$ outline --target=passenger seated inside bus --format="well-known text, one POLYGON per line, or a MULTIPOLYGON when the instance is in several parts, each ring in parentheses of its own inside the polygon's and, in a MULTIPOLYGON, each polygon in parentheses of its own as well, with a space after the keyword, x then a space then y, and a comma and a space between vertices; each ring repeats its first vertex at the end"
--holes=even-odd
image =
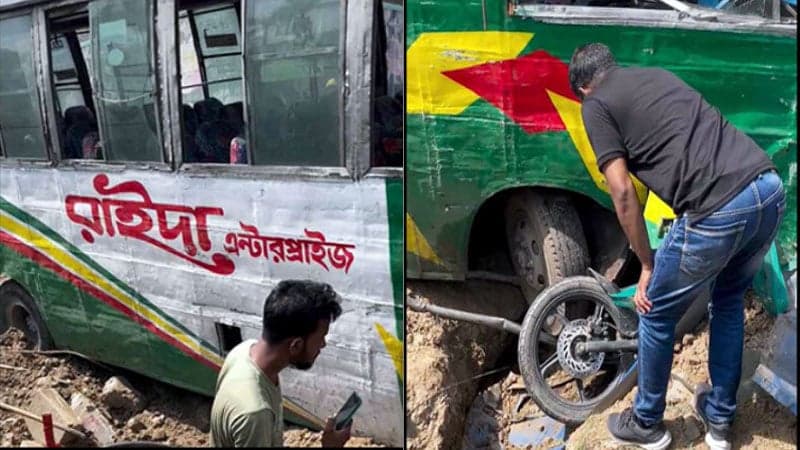
POLYGON ((375 50, 377 57, 374 80, 375 98, 373 105, 373 128, 372 165, 379 167, 403 167, 403 101, 402 94, 404 73, 402 59, 404 51, 403 34, 403 17, 401 8, 392 7, 386 2, 380 2, 382 11, 376 10, 377 27, 381 30, 375 42, 375 50))
POLYGON ((373 165, 378 166, 384 166, 397 167, 402 166, 403 158, 403 145, 402 145, 403 133, 402 96, 399 92, 394 97, 387 95, 379 97, 375 100, 374 112, 375 118, 374 122, 376 138, 373 165))
POLYGON ((247 163, 246 157, 232 157, 232 148, 236 148, 236 156, 245 148, 245 127, 243 109, 240 21, 242 5, 237 1, 211 2, 207 1, 183 0, 179 2, 178 26, 179 30, 181 91, 182 101, 182 125, 183 161, 189 163, 247 163))
MULTIPOLYGON (((92 151, 84 152, 84 141, 92 135, 97 136, 97 123, 93 113, 87 106, 72 106, 65 111, 62 123, 63 135, 63 147, 62 154, 64 159, 79 159, 86 158, 90 155, 95 155, 98 153, 92 151)), ((93 147, 99 144, 99 137, 90 145, 93 147)), ((88 159, 95 159, 94 156, 88 159)))
POLYGON ((89 33, 88 11, 85 5, 79 5, 48 12, 48 33, 51 65, 50 70, 50 81, 53 85, 55 105, 62 159, 102 159, 97 121, 94 109, 91 81, 89 74, 91 57, 88 53, 89 33))

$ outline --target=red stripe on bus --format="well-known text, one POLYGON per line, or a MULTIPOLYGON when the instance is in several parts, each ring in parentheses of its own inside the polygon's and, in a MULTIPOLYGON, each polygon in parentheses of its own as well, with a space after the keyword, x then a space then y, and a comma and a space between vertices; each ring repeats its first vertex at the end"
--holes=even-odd
POLYGON ((152 323, 132 310, 127 306, 89 283, 66 270, 36 249, 20 241, 13 236, 4 231, 0 230, 0 241, 18 253, 30 259, 37 264, 49 269, 72 284, 107 304, 141 325, 171 345, 177 348, 196 361, 216 371, 220 369, 219 365, 209 360, 157 327, 152 323))

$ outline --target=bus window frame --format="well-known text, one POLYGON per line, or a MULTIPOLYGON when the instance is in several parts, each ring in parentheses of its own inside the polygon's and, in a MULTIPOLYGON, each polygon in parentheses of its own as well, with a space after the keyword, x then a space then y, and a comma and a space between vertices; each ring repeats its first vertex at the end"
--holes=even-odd
POLYGON ((796 21, 783 21, 752 16, 734 14, 700 8, 684 3, 681 11, 674 9, 648 9, 617 7, 530 4, 522 5, 516 0, 507 0, 509 16, 530 19, 538 22, 581 26, 592 25, 613 26, 648 27, 764 34, 787 36, 796 36, 796 21))
MULTIPOLYGON (((9 19, 21 16, 30 16, 32 25, 31 36, 31 49, 33 53, 33 69, 36 75, 34 81, 37 98, 38 111, 42 128, 43 140, 45 148, 41 157, 29 158, 9 157, 6 152, 6 146, 4 142, 0 143, 1 150, 0 155, 0 166, 5 167, 51 167, 54 163, 52 158, 51 145, 52 138, 45 113, 44 92, 42 88, 42 70, 40 54, 41 25, 39 8, 31 6, 27 3, 23 3, 4 10, 0 10, 0 19, 9 19)), ((0 133, 0 140, 4 139, 0 133)))
MULTIPOLYGON (((162 77, 158 70, 159 66, 158 54, 156 47, 160 41, 158 36, 160 28, 157 21, 159 12, 165 4, 170 3, 153 1, 154 10, 151 19, 153 37, 150 48, 151 62, 156 69, 153 73, 159 91, 154 98, 154 103, 156 122, 156 134, 160 147, 161 161, 128 161, 118 160, 110 161, 106 159, 100 160, 78 159, 61 159, 61 145, 55 106, 55 90, 51 82, 51 65, 49 49, 47 15, 50 11, 71 5, 86 4, 87 8, 91 0, 62 0, 57 2, 47 2, 36 7, 33 11, 37 14, 36 21, 39 31, 37 48, 40 56, 35 55, 36 63, 40 65, 37 69, 37 81, 39 88, 43 94, 45 106, 44 128, 48 131, 49 139, 46 138, 51 165, 61 167, 102 171, 118 171, 129 169, 171 171, 171 149, 164 135, 163 104, 162 77)), ((98 123, 98 132, 101 142, 105 139, 100 124, 102 115, 101 107, 95 109, 98 123)), ((97 105, 97 101, 93 98, 93 102, 97 105)), ((90 78, 95 77, 90 72, 90 78)))
MULTIPOLYGON (((102 171, 120 172, 127 169, 151 170, 184 173, 199 176, 227 176, 256 179, 358 180, 368 178, 403 178, 404 167, 371 166, 372 104, 374 100, 372 81, 374 74, 372 58, 374 49, 370 37, 373 31, 375 2, 368 0, 349 0, 340 18, 340 42, 342 55, 340 66, 343 88, 340 100, 339 142, 342 165, 333 167, 190 163, 183 162, 179 67, 178 55, 174 50, 178 44, 178 0, 153 2, 155 9, 151 55, 156 66, 154 74, 159 92, 155 99, 158 135, 162 148, 162 162, 140 162, 74 159, 64 160, 60 158, 60 142, 55 114, 54 92, 50 84, 50 67, 47 33, 47 11, 65 6, 87 3, 91 0, 64 0, 53 2, 38 0, 24 1, 0 12, 2 18, 27 14, 33 14, 33 30, 34 65, 47 157, 39 159, 21 159, 0 157, 0 165, 53 166, 102 171)), ((240 19, 242 42, 242 92, 246 99, 245 66, 245 18, 240 19)), ((247 108, 243 108, 244 120, 249 124, 247 108)), ((248 0, 241 0, 243 11, 248 0)), ((252 162, 252 146, 248 157, 252 162)))
MULTIPOLYGON (((355 181, 366 178, 403 178, 403 167, 370 167, 371 150, 372 106, 374 94, 372 90, 373 65, 372 60, 373 50, 372 41, 364 36, 372 36, 374 4, 371 0, 346 1, 346 7, 340 15, 340 33, 340 74, 344 88, 339 99, 339 124, 340 166, 301 166, 201 163, 183 163, 180 121, 175 131, 179 141, 175 145, 181 148, 181 156, 177 171, 202 176, 220 175, 247 178, 326 180, 344 180, 355 181), (370 127, 363 127, 362 123, 369 123, 370 127)), ((242 70, 242 86, 245 105, 243 111, 245 123, 250 124, 247 102, 248 93, 244 74, 247 74, 245 16, 248 0, 241 0, 242 70)), ((248 145, 248 161, 253 161, 253 147, 248 145)), ((177 12, 172 21, 177 31, 177 12)))

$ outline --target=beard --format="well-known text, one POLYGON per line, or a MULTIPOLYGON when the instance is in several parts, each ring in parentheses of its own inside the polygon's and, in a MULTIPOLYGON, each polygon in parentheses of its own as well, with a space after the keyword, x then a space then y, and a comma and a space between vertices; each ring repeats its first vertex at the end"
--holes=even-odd
POLYGON ((305 371, 309 370, 313 365, 313 361, 298 361, 296 362, 290 363, 292 367, 298 370, 305 371))

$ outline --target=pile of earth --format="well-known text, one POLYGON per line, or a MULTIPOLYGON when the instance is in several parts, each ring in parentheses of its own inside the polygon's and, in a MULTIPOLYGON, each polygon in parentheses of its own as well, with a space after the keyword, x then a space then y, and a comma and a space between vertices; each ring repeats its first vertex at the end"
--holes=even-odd
MULTIPOLYGON (((37 389, 53 388, 68 405, 74 394, 79 393, 87 398, 113 429, 112 442, 149 441, 171 446, 188 447, 210 447, 209 420, 212 399, 121 369, 104 366, 67 353, 39 353, 26 350, 25 334, 15 329, 11 329, 0 336, 0 402, 28 411, 37 389), (119 380, 129 388, 121 387, 125 392, 124 401, 102 393, 111 378, 119 380)), ((33 437, 25 420, 20 416, 0 408, 0 447, 15 447, 31 445, 33 437)), ((320 447, 320 433, 306 429, 289 427, 284 434, 285 445, 296 447, 320 447)), ((377 445, 369 438, 355 437, 348 442, 348 447, 377 445)), ((86 441, 73 441, 63 446, 97 445, 91 437, 86 441)), ((79 424, 76 429, 86 432, 79 424)))

